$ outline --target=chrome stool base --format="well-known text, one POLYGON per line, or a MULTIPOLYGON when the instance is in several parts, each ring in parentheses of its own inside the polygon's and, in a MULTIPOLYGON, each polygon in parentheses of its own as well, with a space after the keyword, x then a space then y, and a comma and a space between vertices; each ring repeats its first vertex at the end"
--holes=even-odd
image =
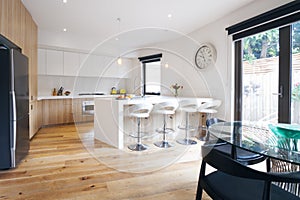
POLYGON ((161 134, 170 134, 176 131, 174 131, 174 130, 170 128, 166 128, 165 131, 163 128, 159 128, 155 130, 157 131, 156 132, 160 133, 161 134))
POLYGON ((175 141, 178 143, 184 145, 194 145, 198 143, 194 140, 190 139, 180 139, 175 141))
POLYGON ((161 148, 168 148, 173 147, 173 145, 166 141, 162 141, 158 142, 155 142, 154 145, 161 148))
POLYGON ((132 144, 134 145, 129 145, 128 148, 133 151, 143 151, 148 149, 149 147, 147 145, 141 144, 132 144))

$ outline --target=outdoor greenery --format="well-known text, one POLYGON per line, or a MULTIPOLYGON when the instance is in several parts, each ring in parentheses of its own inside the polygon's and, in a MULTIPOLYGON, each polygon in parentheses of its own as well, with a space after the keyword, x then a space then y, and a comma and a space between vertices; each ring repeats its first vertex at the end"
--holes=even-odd
MULTIPOLYGON (((279 30, 277 29, 273 29, 255 35, 244 38, 243 43, 243 56, 244 54, 243 60, 246 61, 251 61, 256 59, 272 57, 278 56, 279 52, 279 43, 278 45, 279 37, 279 30)), ((300 22, 298 22, 293 24, 293 33, 292 37, 293 45, 293 54, 295 53, 299 53, 300 51, 300 22)))
POLYGON ((300 101, 300 82, 297 82, 294 86, 292 90, 292 99, 295 101, 300 101))

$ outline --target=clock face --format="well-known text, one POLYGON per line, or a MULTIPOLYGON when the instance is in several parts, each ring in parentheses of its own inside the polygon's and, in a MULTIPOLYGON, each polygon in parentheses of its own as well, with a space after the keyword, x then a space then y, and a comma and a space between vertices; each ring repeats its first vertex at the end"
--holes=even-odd
POLYGON ((214 58, 214 53, 212 47, 211 47, 207 45, 202 45, 198 50, 195 57, 195 63, 198 68, 202 69, 208 66, 213 62, 214 58))

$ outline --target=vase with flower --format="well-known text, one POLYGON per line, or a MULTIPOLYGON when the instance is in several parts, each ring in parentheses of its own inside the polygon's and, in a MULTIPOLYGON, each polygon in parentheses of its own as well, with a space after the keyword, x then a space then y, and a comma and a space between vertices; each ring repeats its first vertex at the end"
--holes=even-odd
POLYGON ((176 83, 172 85, 171 86, 171 87, 174 91, 174 96, 177 97, 178 95, 178 91, 181 89, 183 89, 183 86, 179 85, 176 83))

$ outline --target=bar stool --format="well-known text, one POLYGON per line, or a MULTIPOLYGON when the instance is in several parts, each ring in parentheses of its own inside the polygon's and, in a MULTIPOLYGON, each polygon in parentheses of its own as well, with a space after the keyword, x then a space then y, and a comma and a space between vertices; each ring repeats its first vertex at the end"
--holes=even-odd
POLYGON ((128 146, 129 149, 135 151, 142 151, 148 149, 148 146, 144 144, 142 144, 141 127, 141 118, 146 118, 150 116, 150 112, 152 111, 153 107, 154 106, 150 103, 141 103, 143 104, 138 104, 132 105, 129 109, 129 116, 137 118, 138 129, 137 132, 137 143, 128 146))
POLYGON ((174 130, 170 128, 167 128, 167 116, 175 114, 175 112, 178 107, 178 102, 176 101, 169 101, 160 103, 154 105, 153 112, 155 113, 162 114, 163 116, 163 128, 160 128, 156 129, 156 132, 163 134, 163 140, 158 142, 155 142, 154 145, 161 148, 168 148, 174 146, 168 142, 166 136, 171 133, 175 131, 174 130))
MULTIPOLYGON (((206 114, 206 121, 212 117, 212 115, 218 112, 216 109, 221 105, 221 100, 218 100, 214 99, 214 100, 206 102, 200 105, 198 109, 199 112, 202 113, 206 114)), ((207 128, 206 124, 202 124, 201 129, 201 133, 203 129, 204 131, 205 129, 205 135, 203 135, 201 134, 199 138, 200 140, 204 140, 204 139, 207 134, 207 128)))
POLYGON ((198 143, 195 140, 189 139, 189 133, 190 131, 194 131, 197 128, 190 126, 190 122, 189 117, 190 113, 197 113, 198 111, 198 103, 196 100, 192 99, 187 99, 189 100, 183 100, 179 102, 179 109, 184 112, 185 112, 185 126, 181 127, 182 126, 178 126, 179 129, 181 129, 185 130, 185 137, 186 138, 177 140, 177 143, 184 145, 193 145, 198 143))

